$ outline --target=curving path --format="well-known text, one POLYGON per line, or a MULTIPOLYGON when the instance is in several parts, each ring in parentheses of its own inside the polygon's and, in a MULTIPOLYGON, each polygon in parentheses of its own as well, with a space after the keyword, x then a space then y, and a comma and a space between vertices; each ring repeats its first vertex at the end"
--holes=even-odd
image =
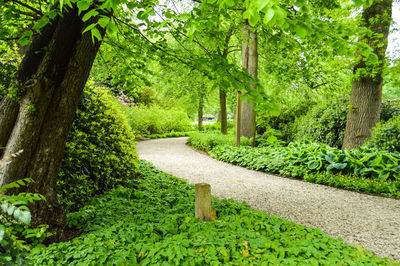
POLYGON ((245 201, 253 208, 273 214, 306 226, 317 227, 335 238, 340 237, 350 244, 355 245, 362 244, 364 248, 368 249, 381 257, 388 257, 400 261, 400 200, 386 198, 353 192, 281 177, 250 170, 219 161, 200 153, 185 145, 187 138, 173 138, 171 139, 161 139, 138 142, 137 147, 140 158, 150 161, 161 170, 187 180, 191 183, 205 182, 211 184, 212 194, 220 198, 231 198, 241 201, 245 201))

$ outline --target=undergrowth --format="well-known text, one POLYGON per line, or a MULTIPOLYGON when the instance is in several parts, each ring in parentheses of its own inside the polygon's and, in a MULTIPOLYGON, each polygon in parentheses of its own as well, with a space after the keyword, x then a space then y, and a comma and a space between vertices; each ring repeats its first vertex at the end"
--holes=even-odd
POLYGON ((35 265, 219 265, 223 264, 244 265, 276 265, 280 264, 301 265, 325 265, 342 264, 347 265, 374 264, 399 265, 393 261, 376 257, 361 247, 355 248, 344 243, 341 239, 337 240, 324 234, 320 229, 308 228, 266 213, 251 209, 247 204, 229 200, 212 199, 212 205, 218 214, 214 222, 204 222, 194 218, 194 187, 186 182, 156 169, 147 162, 141 160, 139 171, 143 179, 131 180, 126 187, 119 187, 94 198, 79 211, 68 215, 68 224, 79 227, 83 234, 69 242, 53 244, 46 248, 37 249, 32 252, 31 258, 35 265))
POLYGON ((237 148, 232 145, 228 145, 223 142, 216 143, 212 146, 206 146, 201 144, 216 139, 214 135, 208 134, 192 135, 188 142, 198 149, 205 150, 213 157, 219 160, 231 163, 255 170, 289 176, 302 179, 308 181, 340 188, 386 196, 400 199, 400 154, 383 151, 374 148, 362 147, 352 150, 341 150, 327 146, 326 144, 317 144, 308 142, 298 143, 292 143, 288 146, 272 145, 264 147, 254 147, 244 146, 237 148))

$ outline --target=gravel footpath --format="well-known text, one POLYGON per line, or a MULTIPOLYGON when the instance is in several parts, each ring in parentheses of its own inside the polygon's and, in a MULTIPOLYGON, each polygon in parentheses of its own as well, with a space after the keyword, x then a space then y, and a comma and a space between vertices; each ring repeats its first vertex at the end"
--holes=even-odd
POLYGON ((336 238, 340 237, 346 242, 352 245, 361 245, 381 257, 388 257, 400 261, 400 200, 368 195, 290 179, 251 170, 218 161, 206 155, 200 153, 185 145, 187 138, 172 138, 170 139, 159 139, 139 142, 137 146, 139 157, 153 163, 158 169, 181 178, 187 179, 192 184, 203 182, 211 184, 212 194, 219 198, 232 198, 239 201, 245 201, 253 208, 273 214, 303 225, 320 228, 327 234, 336 238))

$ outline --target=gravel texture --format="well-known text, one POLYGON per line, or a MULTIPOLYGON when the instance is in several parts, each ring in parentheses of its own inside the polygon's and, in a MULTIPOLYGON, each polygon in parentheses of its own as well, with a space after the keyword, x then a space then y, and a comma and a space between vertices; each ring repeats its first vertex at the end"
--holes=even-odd
POLYGON ((329 187, 281 177, 250 170, 219 161, 200 153, 185 145, 187 138, 171 138, 169 139, 159 139, 140 142, 137 145, 139 157, 151 162, 158 168, 163 171, 187 180, 193 184, 203 182, 211 184, 212 194, 219 198, 232 198, 239 201, 245 201, 253 208, 273 214, 303 225, 320 228, 327 234, 336 238, 340 237, 346 242, 352 245, 360 245, 381 257, 388 257, 400 261, 400 200, 368 195, 329 187))

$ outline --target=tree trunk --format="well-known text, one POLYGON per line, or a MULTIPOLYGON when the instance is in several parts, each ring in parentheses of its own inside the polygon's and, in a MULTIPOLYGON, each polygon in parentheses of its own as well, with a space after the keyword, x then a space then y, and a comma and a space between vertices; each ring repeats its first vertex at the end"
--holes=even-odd
POLYGON ((0 135, 0 157, 1 157, 7 144, 7 142, 10 136, 14 126, 16 119, 17 119, 19 106, 18 102, 14 100, 11 100, 9 97, 5 96, 0 103, 0 128, 1 126, 0 135))
MULTIPOLYGON (((248 73, 252 78, 257 79, 258 73, 258 61, 257 38, 257 32, 252 32, 250 27, 247 21, 243 29, 244 40, 242 44, 242 64, 243 68, 247 69, 248 73)), ((247 98, 241 102, 241 124, 240 135, 249 138, 253 138, 253 146, 255 142, 256 128, 256 114, 254 110, 255 103, 249 104, 247 98)), ((250 81, 251 83, 252 89, 256 89, 254 82, 250 81)))
MULTIPOLYGON (((44 28, 41 33, 31 44, 17 72, 15 82, 20 94, 18 110, 18 115, 13 126, 12 132, 9 136, 4 154, 6 156, 23 149, 23 153, 4 167, 3 172, 0 176, 0 186, 24 178, 31 178, 36 181, 21 189, 25 192, 40 193, 46 197, 46 201, 40 201, 30 206, 33 226, 46 223, 55 231, 57 239, 63 239, 62 230, 65 224, 65 214, 57 199, 56 187, 59 168, 62 160, 66 139, 71 126, 80 97, 89 75, 94 60, 100 45, 99 41, 93 44, 90 32, 80 34, 93 20, 83 23, 77 9, 75 8, 58 17, 44 28)), ((8 120, 2 117, 0 127, 3 128, 3 123, 8 120)), ((21 192, 13 190, 7 193, 21 192)))
POLYGON ((370 137, 372 129, 380 119, 380 108, 382 96, 382 70, 384 66, 385 53, 387 46, 387 40, 391 18, 392 0, 382 0, 363 10, 362 18, 365 25, 373 32, 372 36, 365 36, 362 40, 374 49, 374 53, 378 55, 379 61, 377 65, 373 67, 366 65, 366 58, 362 58, 360 62, 354 67, 353 73, 356 75, 352 85, 350 100, 347 117, 346 127, 342 149, 352 149, 361 146, 370 137))
POLYGON ((241 98, 241 93, 239 90, 237 93, 236 116, 235 114, 236 120, 236 147, 240 147, 241 128, 241 123, 242 119, 241 118, 241 105, 242 107, 240 96, 241 98))
MULTIPOLYGON (((227 134, 227 113, 226 102, 227 94, 225 89, 221 88, 219 90, 220 109, 221 129, 221 133, 223 134, 227 134)), ((231 26, 228 31, 226 36, 225 37, 225 42, 224 42, 226 46, 221 55, 222 58, 226 60, 228 56, 229 52, 229 44, 231 37, 233 33, 233 29, 231 26)))
POLYGON ((220 109, 220 115, 221 129, 221 133, 223 134, 227 134, 227 118, 226 99, 226 92, 225 90, 220 88, 219 91, 220 109))
POLYGON ((202 131, 203 127, 203 97, 201 97, 199 98, 198 115, 198 130, 201 131, 202 131))

